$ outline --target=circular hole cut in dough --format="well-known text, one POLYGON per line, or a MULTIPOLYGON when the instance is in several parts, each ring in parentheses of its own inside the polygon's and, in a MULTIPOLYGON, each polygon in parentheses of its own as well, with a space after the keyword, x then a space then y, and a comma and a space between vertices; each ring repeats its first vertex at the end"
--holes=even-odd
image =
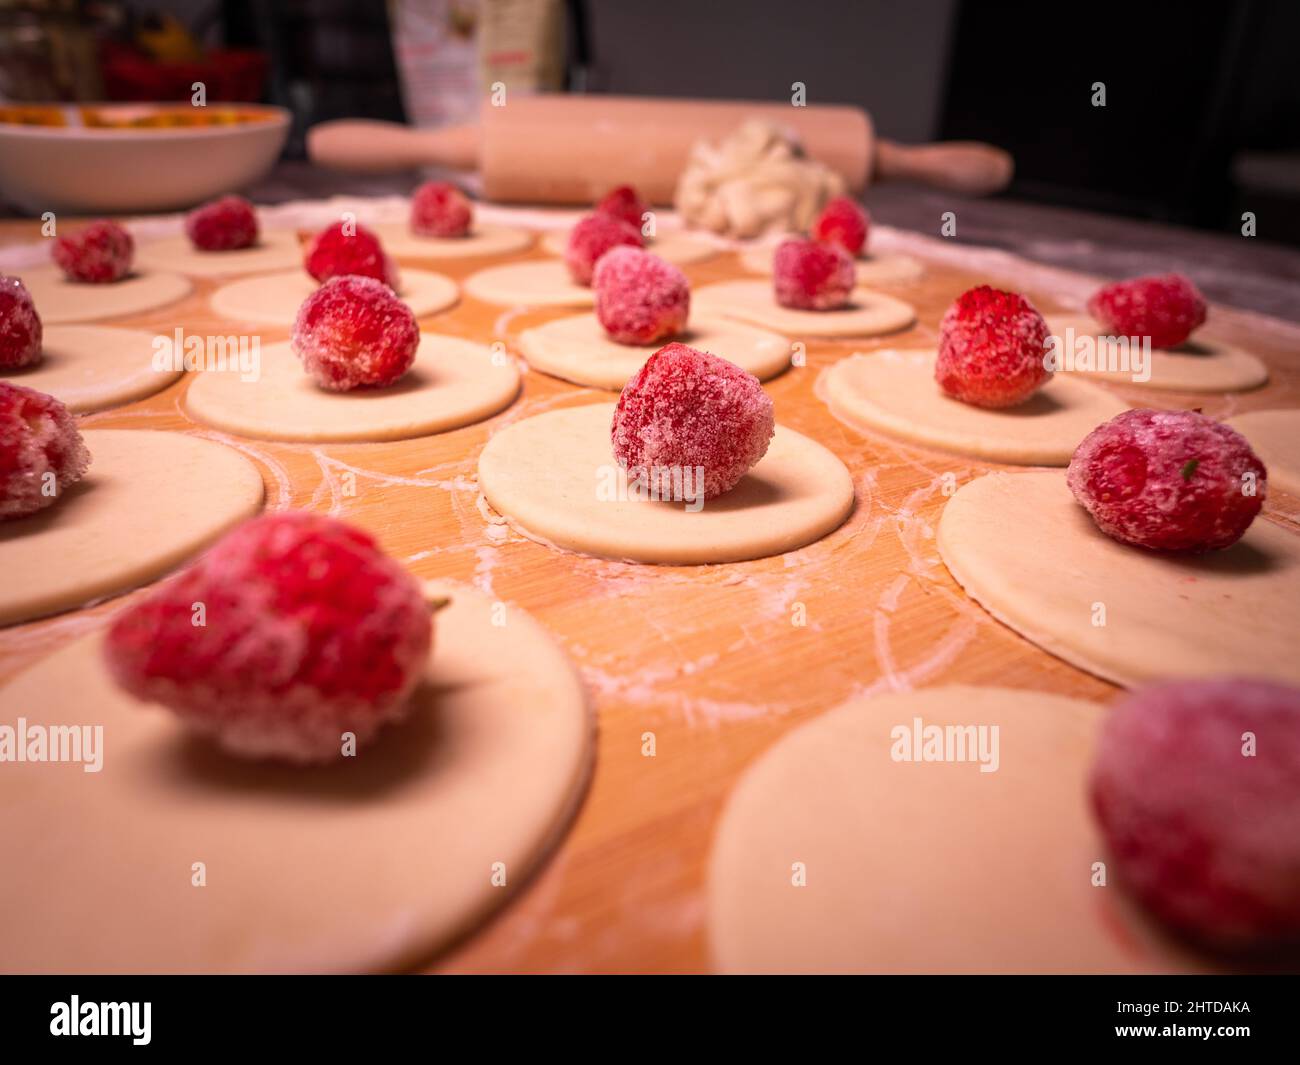
MULTIPOLYGON (((863 285, 907 283, 918 279, 924 274, 924 266, 920 260, 912 256, 899 253, 888 253, 877 255, 866 253, 857 257, 855 264, 857 284, 863 285)), ((777 244, 761 243, 748 246, 740 252, 740 260, 743 267, 752 272, 769 275, 773 274, 773 261, 777 244)))
POLYGON ((1051 334, 1061 339, 1064 352, 1071 352, 1082 337, 1090 341, 1083 353, 1086 358, 1105 359, 1108 366, 1074 370, 1079 375, 1145 388, 1192 392, 1229 392, 1250 390, 1264 385, 1268 379, 1268 368, 1258 357, 1237 347, 1219 341, 1192 338, 1176 350, 1152 349, 1149 367, 1140 367, 1124 347, 1094 345, 1091 341, 1106 333, 1105 327, 1089 317, 1049 315, 1046 319, 1051 334))
POLYGON ((718 314, 737 319, 793 337, 860 337, 894 333, 909 328, 916 320, 915 309, 905 301, 865 288, 854 288, 849 306, 835 310, 817 311, 786 308, 776 302, 771 281, 741 280, 708 284, 692 292, 692 306, 701 313, 718 314))
MULTIPOLYGON (((260 275, 228 283, 216 289, 210 296, 210 306, 216 314, 233 321, 287 327, 292 327, 302 303, 320 286, 304 269, 260 275)), ((453 306, 460 297, 456 283, 442 274, 403 267, 400 271, 400 284, 397 294, 417 318, 434 314, 453 306)))
POLYGON ((819 378, 816 391, 836 416, 855 428, 882 433, 915 444, 985 460, 1022 465, 1067 465, 1081 440, 1096 427, 1127 409, 1127 405, 1102 389, 1065 374, 1059 374, 1025 402, 1009 408, 985 409, 945 396, 934 378, 935 351, 885 349, 840 360, 819 378))
POLYGON ((421 236, 412 232, 407 223, 384 223, 372 227, 388 255, 403 258, 448 259, 510 254, 528 248, 534 238, 530 231, 513 227, 475 223, 465 237, 445 238, 421 236))
POLYGON ((1093 887, 1093 864, 1107 858, 1087 807, 1086 778, 1104 707, 1063 696, 1023 690, 950 686, 851 701, 787 733, 743 773, 722 811, 708 860, 708 935, 715 968, 728 973, 1113 973, 1198 971, 1204 963, 1170 943, 1121 896, 1119 886, 1093 887), (951 759, 922 761, 926 739, 942 735, 928 751, 951 759), (981 772, 990 765, 996 727, 997 771, 981 772))
POLYGON ((87 774, 80 765, 14 764, 0 775, 0 802, 24 815, 2 819, 0 836, 7 853, 23 857, 8 875, 0 927, 6 972, 358 972, 409 968, 470 929, 525 882, 566 828, 582 796, 591 767, 594 726, 582 687, 569 661, 541 626, 513 607, 506 625, 493 624, 493 604, 480 593, 457 585, 430 583, 428 593, 451 600, 436 616, 434 648, 411 718, 382 731, 373 744, 331 766, 308 768, 240 761, 189 735, 167 710, 139 703, 114 685, 103 666, 99 634, 77 641, 43 660, 0 692, 6 724, 23 714, 30 725, 103 725, 101 771, 87 774), (195 862, 202 862, 207 886, 194 887, 195 862))
POLYGON ((596 404, 550 411, 514 423, 491 438, 478 459, 479 485, 488 503, 524 535, 548 545, 589 555, 641 563, 689 565, 731 562, 776 555, 807 545, 839 527, 853 509, 853 482, 842 462, 822 445, 778 424, 766 456, 730 491, 691 511, 689 503, 635 497, 612 453, 610 430, 615 404, 596 404))
POLYGON ((770 379, 790 367, 790 344, 784 337, 746 324, 716 317, 695 316, 684 334, 643 346, 623 344, 610 338, 593 313, 556 319, 519 333, 519 348, 533 369, 582 385, 619 391, 655 351, 672 342, 680 342, 728 360, 762 380, 770 379))
POLYGON ((206 278, 279 271, 302 267, 303 251, 295 230, 263 230, 259 235, 258 243, 252 247, 222 251, 208 251, 197 248, 186 235, 181 234, 141 243, 137 246, 136 261, 143 266, 155 269, 176 271, 193 276, 206 278))
POLYGON ((154 369, 154 335, 143 331, 91 325, 50 326, 44 330, 41 362, 31 368, 4 372, 4 380, 52 395, 77 414, 94 412, 141 399, 160 391, 180 377, 183 371, 176 368, 154 369))
POLYGON ((259 511, 264 497, 263 479, 255 465, 223 444, 171 432, 136 430, 85 430, 82 435, 93 459, 87 474, 52 505, 28 517, 0 523, 0 554, 5 557, 6 575, 0 586, 0 625, 8 625, 89 604, 149 582, 190 558, 234 525, 259 511))
POLYGON ((259 373, 249 381, 236 371, 206 371, 194 378, 184 400, 188 412, 193 418, 224 431, 262 439, 313 442, 357 442, 395 440, 435 434, 483 420, 510 405, 519 390, 519 371, 513 359, 502 359, 487 347, 456 337, 422 332, 414 364, 393 386, 338 392, 323 390, 303 368, 287 341, 261 348, 259 373))
POLYGON ((504 306, 560 306, 582 308, 594 305, 594 295, 591 288, 579 285, 573 281, 563 263, 552 260, 530 260, 486 268, 470 275, 464 282, 465 293, 481 301, 504 306))
POLYGON ((29 291, 44 325, 72 323, 142 314, 179 301, 192 291, 190 280, 180 274, 162 270, 139 270, 116 282, 99 284, 68 281, 58 266, 48 265, 21 270, 19 276, 29 291))
POLYGON ((1062 471, 987 474, 962 486, 946 504, 937 528, 937 546, 953 578, 990 614, 1044 650, 1106 680, 1129 686, 1160 679, 1236 675, 1268 677, 1292 684, 1300 683, 1300 659, 1294 652, 1295 633, 1300 630, 1300 536, 1259 517, 1238 543, 1224 550, 1195 555, 1156 552, 1115 541, 1099 530, 1086 510, 1072 496, 1062 471))
POLYGON ((1300 410, 1265 410, 1249 412, 1226 419, 1225 423, 1242 434, 1266 465, 1269 490, 1274 488, 1300 497, 1300 410))
MULTIPOLYGON (((677 232, 668 232, 646 240, 645 249, 668 262, 681 266, 705 261, 719 254, 719 247, 697 237, 677 232)), ((569 236, 569 230, 551 230, 542 237, 541 246, 549 253, 563 257, 566 253, 569 236)))

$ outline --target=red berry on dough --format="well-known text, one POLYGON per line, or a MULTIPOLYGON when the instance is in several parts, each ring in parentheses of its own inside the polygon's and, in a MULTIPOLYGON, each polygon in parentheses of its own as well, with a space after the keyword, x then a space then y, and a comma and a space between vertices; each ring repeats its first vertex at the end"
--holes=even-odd
POLYGON ((854 257, 860 256, 866 244, 870 223, 869 213, 848 196, 839 196, 830 200, 814 222, 810 234, 814 240, 837 244, 854 257))
POLYGON ((573 279, 580 285, 590 285, 596 263, 611 248, 622 245, 642 248, 643 242, 639 230, 618 219, 606 214, 593 214, 582 218, 570 231, 565 254, 565 263, 573 279))
POLYGON ((1103 286, 1088 301, 1088 311, 1115 336, 1149 337, 1153 348, 1174 348, 1185 342, 1193 331, 1205 322, 1207 309, 1205 300, 1194 284, 1182 274, 1136 278, 1103 286))
POLYGON ((640 233, 642 228, 644 215, 650 210, 649 205, 642 201, 634 187, 626 184, 615 188, 605 195, 594 208, 597 213, 609 215, 627 223, 640 233))
POLYGON ((1177 551, 1204 551, 1227 547, 1239 540, 1260 510, 1267 490, 1267 470, 1243 436, 1230 427, 1193 411, 1127 410, 1094 430, 1078 445, 1067 471, 1067 482, 1076 499, 1088 510, 1101 530, 1116 540, 1154 549, 1177 551))
POLYGON ((827 310, 843 307, 849 302, 856 278, 854 262, 851 256, 838 245, 806 240, 794 239, 785 241, 778 246, 774 259, 774 291, 776 301, 783 306, 796 309, 827 310))
POLYGON ((197 249, 208 251, 236 250, 253 246, 257 241, 259 233, 258 219, 253 205, 241 196, 229 195, 202 205, 189 213, 185 221, 186 234, 197 249))
POLYGON ((34 365, 40 361, 42 353, 43 326, 29 292, 18 277, 0 275, 0 370, 12 370, 34 365))
POLYGON ((947 395, 972 405, 1000 409, 1025 401, 1053 375, 1045 364, 1049 332, 1045 320, 1023 296, 982 285, 964 292, 949 308, 942 319, 935 374, 938 384, 947 395))
MULTIPOLYGON (((764 456, 774 432, 773 404, 755 377, 729 361, 679 343, 670 343, 651 356, 623 390, 615 410, 611 430, 614 455, 631 479, 656 488, 660 498, 673 498, 664 488, 675 475, 684 483, 702 466, 705 498, 713 498, 731 489, 764 456)), ((692 481, 694 494, 698 494, 698 482, 692 481)))
POLYGON ((337 276, 356 275, 373 278, 394 289, 398 288, 398 271, 385 252, 377 236, 369 230, 355 223, 337 222, 318 233, 311 243, 305 257, 305 269, 317 281, 323 282, 337 276))
POLYGON ((1141 690, 1117 702, 1109 712, 1100 737, 1089 786, 1092 806, 1104 837, 1117 881, 1158 919, 1186 937, 1220 950, 1245 951, 1300 944, 1300 689, 1261 680, 1218 678, 1168 683, 1141 690), (1247 735, 1257 738, 1252 751, 1246 749, 1247 735))
POLYGON ((417 235, 440 238, 464 237, 468 234, 472 223, 473 211, 471 201, 451 183, 432 181, 419 186, 412 197, 410 230, 417 235))
POLYGON ((52 250, 53 259, 69 280, 90 283, 106 283, 118 281, 130 273, 134 254, 134 242, 129 232, 117 222, 100 220, 91 223, 75 234, 56 238, 52 250))
POLYGON ((646 345, 679 333, 685 329, 689 313, 690 291, 686 277, 677 267, 642 249, 620 246, 606 253, 597 263, 593 277, 596 316, 611 337, 621 343, 646 345))
POLYGON ((331 518, 306 512, 286 512, 253 519, 238 527, 187 568, 115 618, 104 644, 107 665, 116 682, 139 700, 161 704, 176 712, 184 723, 236 755, 304 763, 323 762, 341 757, 344 732, 354 733, 359 746, 385 725, 408 715, 410 694, 426 670, 432 638, 431 614, 417 582, 364 532, 331 518), (204 625, 194 625, 195 604, 203 604, 204 625))
POLYGON ((290 346, 320 386, 331 391, 346 391, 364 386, 385 386, 394 383, 412 366, 421 336, 413 312, 384 284, 369 277, 345 276, 328 280, 302 303, 296 318, 290 346))
POLYGON ((90 456, 72 415, 60 401, 41 392, 0 380, 0 520, 19 518, 36 512, 56 502, 66 490, 82 478, 90 463, 90 456))

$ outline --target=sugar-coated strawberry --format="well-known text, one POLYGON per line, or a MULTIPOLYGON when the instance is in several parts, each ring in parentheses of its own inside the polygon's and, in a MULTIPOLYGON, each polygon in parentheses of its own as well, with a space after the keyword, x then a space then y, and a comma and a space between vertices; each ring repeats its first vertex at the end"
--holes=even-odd
POLYGON ((598 213, 586 216, 573 226, 570 232, 565 254, 565 263, 573 279, 580 285, 590 285, 596 264, 601 257, 612 248, 623 245, 642 248, 643 242, 639 230, 612 216, 598 213))
POLYGON ((851 256, 858 257, 866 246, 870 223, 869 213, 854 200, 846 196, 839 196, 831 199, 813 223, 810 234, 814 240, 837 244, 851 256))
POLYGON ((1025 401, 1053 376, 1046 364, 1049 330, 1041 314, 1021 295, 982 285, 964 292, 948 309, 941 322, 935 377, 941 389, 949 396, 973 405, 990 408, 1003 408, 1025 401))
POLYGON ((689 283, 680 269, 647 251, 627 246, 618 246, 606 253, 596 264, 592 285, 595 296, 595 314, 612 339, 625 344, 649 344, 684 331, 689 314, 690 298, 689 283))
POLYGON ((131 272, 134 254, 134 242, 129 232, 121 225, 110 220, 98 220, 89 224, 76 233, 56 238, 52 250, 52 258, 69 280, 87 283, 108 283, 120 280, 131 272))
POLYGON ((608 192, 597 204, 594 210, 598 213, 609 215, 627 223, 640 233, 642 228, 645 214, 650 210, 649 205, 641 200, 635 188, 629 185, 621 185, 608 192))
POLYGON ((1186 276, 1175 274, 1140 277, 1103 286, 1089 299, 1088 308, 1091 315, 1107 327, 1111 335, 1149 337, 1153 348, 1174 348, 1185 342, 1193 331, 1206 321, 1207 304, 1196 286, 1186 276))
POLYGON ((452 238, 466 236, 470 230, 473 218, 473 207, 471 201, 455 186, 446 182, 430 181, 419 186, 412 197, 410 224, 411 231, 417 235, 438 238, 452 238))
POLYGON ((73 416, 62 403, 50 395, 0 380, 0 520, 25 517, 53 504, 73 485, 82 478, 90 463, 90 456, 73 416))
POLYGON ((307 272, 318 281, 323 282, 337 276, 356 275, 373 278, 395 290, 400 286, 397 268, 384 251, 378 237, 371 231, 354 222, 340 220, 315 235, 306 253, 304 262, 307 272))
POLYGON ((223 251, 247 248, 256 244, 259 233, 258 216, 252 204, 240 196, 228 195, 202 205, 188 214, 185 221, 186 234, 197 249, 207 251, 223 251))
POLYGON ((32 366, 40 361, 42 354, 43 326, 29 292, 18 277, 0 275, 0 370, 12 370, 32 366))
POLYGON ((792 238, 781 243, 776 250, 773 262, 773 283, 776 302, 784 307, 809 310, 832 310, 848 305, 855 283, 855 267, 852 257, 839 245, 792 238))
POLYGON ((320 386, 331 391, 346 391, 365 386, 380 387, 392 384, 408 371, 415 359, 421 335, 413 312, 385 284, 370 277, 344 276, 327 280, 303 302, 296 317, 290 346, 320 386))

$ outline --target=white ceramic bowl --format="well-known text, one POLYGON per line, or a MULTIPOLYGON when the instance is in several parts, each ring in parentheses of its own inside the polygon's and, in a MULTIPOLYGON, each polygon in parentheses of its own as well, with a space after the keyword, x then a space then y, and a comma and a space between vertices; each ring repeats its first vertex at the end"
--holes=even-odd
MULTIPOLYGON (((102 128, 0 124, 0 197, 27 212, 111 213, 174 210, 189 207, 222 194, 239 190, 265 175, 278 158, 289 131, 290 113, 280 108, 248 104, 221 105, 212 106, 265 116, 260 120, 208 127, 102 128)), ((155 108, 153 104, 93 105, 95 111, 110 116, 130 117, 155 108)))

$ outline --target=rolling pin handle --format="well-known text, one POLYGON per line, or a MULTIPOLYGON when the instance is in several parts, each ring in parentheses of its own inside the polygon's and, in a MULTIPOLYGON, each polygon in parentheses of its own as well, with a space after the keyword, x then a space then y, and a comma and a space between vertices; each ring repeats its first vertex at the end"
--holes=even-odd
POLYGON ((479 136, 476 126, 455 126, 429 130, 416 130, 397 123, 352 119, 323 122, 313 127, 307 133, 308 155, 314 163, 332 169, 371 173, 391 172, 438 165, 467 171, 477 167, 479 158, 479 136))
POLYGON ((884 140, 878 140, 876 146, 874 181, 912 181, 945 190, 975 196, 989 195, 1004 190, 1010 182, 1015 168, 1012 157, 1001 149, 981 142, 946 142, 916 146, 907 146, 884 140))

